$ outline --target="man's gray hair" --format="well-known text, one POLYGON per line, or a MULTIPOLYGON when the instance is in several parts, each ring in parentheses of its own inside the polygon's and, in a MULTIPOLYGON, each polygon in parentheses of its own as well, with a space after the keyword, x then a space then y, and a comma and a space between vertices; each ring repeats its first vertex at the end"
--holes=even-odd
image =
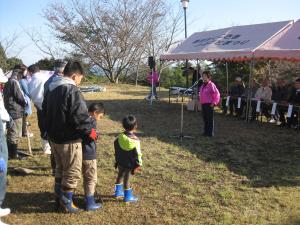
POLYGON ((54 71, 58 73, 63 73, 63 71, 67 63, 66 61, 59 59, 60 60, 56 60, 54 66, 54 71))

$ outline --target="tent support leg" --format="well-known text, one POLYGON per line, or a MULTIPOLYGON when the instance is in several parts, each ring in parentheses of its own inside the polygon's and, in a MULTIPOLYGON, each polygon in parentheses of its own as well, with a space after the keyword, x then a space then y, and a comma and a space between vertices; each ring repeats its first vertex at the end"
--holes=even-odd
POLYGON ((229 94, 229 72, 228 67, 228 63, 226 60, 226 85, 227 97, 229 94))
POLYGON ((249 115, 251 103, 252 92, 253 82, 253 72, 254 62, 253 57, 252 59, 249 66, 250 68, 249 79, 248 88, 247 99, 246 116, 246 121, 249 122, 249 115))

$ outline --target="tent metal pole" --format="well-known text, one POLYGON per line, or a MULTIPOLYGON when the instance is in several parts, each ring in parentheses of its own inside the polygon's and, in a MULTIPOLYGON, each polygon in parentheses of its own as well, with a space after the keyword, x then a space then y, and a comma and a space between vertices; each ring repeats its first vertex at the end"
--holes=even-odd
POLYGON ((226 83, 227 87, 226 85, 227 97, 229 94, 229 72, 228 67, 228 63, 226 60, 226 83))
POLYGON ((249 65, 250 69, 249 78, 248 88, 247 99, 246 116, 246 121, 249 122, 249 114, 251 103, 252 94, 253 82, 252 83, 253 77, 253 73, 254 61, 253 56, 249 65))
MULTIPOLYGON (((198 103, 199 99, 199 86, 197 83, 196 92, 197 92, 196 95, 196 100, 195 107, 196 107, 195 111, 198 112, 198 107, 199 101, 198 103)), ((200 72, 200 68, 199 59, 197 59, 197 81, 199 82, 200 77, 199 76, 200 72)))
POLYGON ((271 76, 271 60, 269 60, 268 63, 268 73, 270 79, 271 76))

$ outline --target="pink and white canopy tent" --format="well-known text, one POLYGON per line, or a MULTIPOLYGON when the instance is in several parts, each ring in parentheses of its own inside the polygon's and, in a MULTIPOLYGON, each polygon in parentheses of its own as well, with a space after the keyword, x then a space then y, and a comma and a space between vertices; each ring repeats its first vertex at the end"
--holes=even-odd
POLYGON ((274 37, 262 46, 255 52, 255 56, 258 58, 279 59, 284 60, 300 61, 300 20, 298 20, 298 21, 288 26, 279 34, 274 37))
POLYGON ((228 61, 231 60, 236 61, 253 59, 255 51, 275 36, 279 34, 292 24, 292 21, 281 21, 283 22, 278 22, 241 26, 237 26, 221 29, 194 33, 175 48, 171 50, 167 53, 160 56, 160 60, 168 60, 172 61, 181 60, 224 60, 228 61))

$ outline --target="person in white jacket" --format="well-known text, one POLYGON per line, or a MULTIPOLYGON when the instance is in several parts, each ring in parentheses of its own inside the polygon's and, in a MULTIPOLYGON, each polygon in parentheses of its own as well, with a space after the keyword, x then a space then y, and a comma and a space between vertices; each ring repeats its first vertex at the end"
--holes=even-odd
MULTIPOLYGON (((6 191, 7 182, 6 181, 7 170, 8 156, 8 152, 5 133, 6 128, 6 124, 10 119, 10 117, 7 111, 4 106, 3 97, 1 92, 0 94, 0 118, 1 116, 0 123, 0 217, 6 216, 6 215, 10 214, 11 209, 7 208, 1 208, 3 202, 5 197, 6 191)), ((8 80, 6 76, 4 74, 1 68, 0 69, 0 83, 2 84, 7 82, 8 80)), ((0 225, 9 225, 5 223, 3 223, 0 218, 0 225)))
MULTIPOLYGON (((4 94, 0 93, 0 113, 1 119, 3 123, 3 129, 5 132, 6 128, 6 123, 10 121, 10 117, 6 109, 5 108, 3 99, 3 95, 4 94)), ((8 79, 4 74, 2 69, 0 67, 0 83, 3 84, 7 82, 8 80, 8 79)))
POLYGON ((40 71, 39 67, 36 65, 32 65, 28 67, 28 73, 29 73, 31 77, 31 81, 29 82, 28 87, 30 97, 34 104, 37 110, 38 125, 40 130, 42 142, 42 147, 45 154, 51 154, 51 148, 47 138, 47 135, 45 129, 45 120, 42 115, 42 105, 44 97, 44 85, 46 81, 47 81, 49 77, 42 73, 40 71))

